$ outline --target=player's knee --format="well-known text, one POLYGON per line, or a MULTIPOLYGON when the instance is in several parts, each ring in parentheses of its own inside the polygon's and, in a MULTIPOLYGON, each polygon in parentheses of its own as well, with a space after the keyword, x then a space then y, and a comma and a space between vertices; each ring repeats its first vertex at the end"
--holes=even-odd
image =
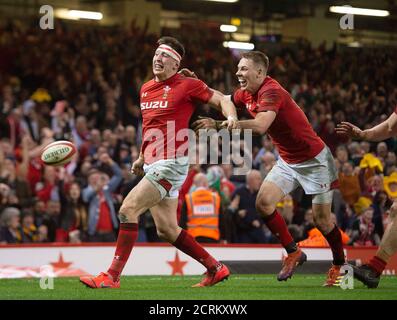
POLYGON ((258 196, 256 200, 256 209, 258 213, 264 216, 266 216, 270 215, 275 211, 276 207, 271 198, 267 195, 260 195, 262 196, 258 196))
POLYGON ((119 218, 122 223, 124 222, 128 222, 131 220, 135 220, 138 216, 138 210, 136 203, 132 202, 127 203, 129 204, 123 203, 120 209, 119 210, 119 218))

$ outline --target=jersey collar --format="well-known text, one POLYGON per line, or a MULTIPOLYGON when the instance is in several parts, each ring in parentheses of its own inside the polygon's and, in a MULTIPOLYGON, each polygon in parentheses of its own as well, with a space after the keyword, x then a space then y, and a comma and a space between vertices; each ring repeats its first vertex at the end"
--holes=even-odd
POLYGON ((154 77, 153 80, 156 83, 168 84, 172 82, 179 77, 177 76, 180 75, 178 72, 172 76, 171 77, 166 79, 167 80, 160 81, 156 81, 154 77))

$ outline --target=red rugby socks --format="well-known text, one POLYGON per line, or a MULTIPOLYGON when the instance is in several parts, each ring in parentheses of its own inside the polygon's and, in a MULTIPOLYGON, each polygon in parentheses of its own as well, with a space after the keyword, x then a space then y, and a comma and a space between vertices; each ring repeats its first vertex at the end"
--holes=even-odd
POLYGON ((118 280, 122 271, 124 267, 127 262, 133 247, 138 235, 138 223, 121 223, 117 240, 115 255, 113 259, 112 263, 108 270, 108 272, 112 277, 114 281, 118 280))
POLYGON ((332 230, 332 231, 327 234, 323 234, 329 244, 330 247, 332 251, 333 257, 333 264, 336 265, 343 265, 345 262, 345 254, 344 256, 342 237, 339 229, 335 224, 335 226, 332 230))
POLYGON ((279 213, 276 209, 271 215, 264 218, 265 222, 267 226, 270 230, 280 241, 282 245, 286 250, 288 254, 295 252, 298 248, 289 231, 285 221, 283 217, 279 213))
POLYGON ((215 271, 217 267, 220 263, 207 252, 189 233, 182 229, 182 230, 175 242, 173 244, 175 247, 193 258, 204 266, 211 271, 215 271))
POLYGON ((370 268, 374 270, 377 274, 379 276, 381 275, 386 267, 387 263, 380 258, 376 256, 372 257, 368 264, 370 268))

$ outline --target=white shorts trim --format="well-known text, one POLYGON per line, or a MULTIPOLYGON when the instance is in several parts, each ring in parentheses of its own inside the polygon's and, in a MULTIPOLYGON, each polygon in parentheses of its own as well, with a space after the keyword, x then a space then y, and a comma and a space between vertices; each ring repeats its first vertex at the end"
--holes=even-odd
POLYGON ((302 186, 306 194, 311 195, 324 193, 333 189, 334 185, 338 178, 333 156, 328 147, 324 147, 324 149, 314 158, 299 164, 289 164, 280 157, 275 165, 268 174, 265 179, 265 181, 269 181, 276 184, 281 189, 285 195, 295 190, 298 186, 302 186))
POLYGON ((179 194, 179 190, 183 184, 185 180, 188 173, 189 166, 188 157, 181 157, 174 159, 165 159, 159 160, 151 164, 145 164, 143 168, 146 175, 145 176, 159 191, 161 195, 161 199, 166 198, 178 198, 179 194), (169 185, 169 189, 167 189, 169 185))

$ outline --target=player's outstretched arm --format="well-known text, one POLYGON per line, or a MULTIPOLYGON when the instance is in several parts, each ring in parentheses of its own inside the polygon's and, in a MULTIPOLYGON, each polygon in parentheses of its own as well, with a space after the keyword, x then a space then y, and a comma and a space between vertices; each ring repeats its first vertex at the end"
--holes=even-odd
POLYGON ((236 129, 238 128, 238 123, 237 112, 235 107, 232 101, 230 96, 226 96, 217 90, 211 89, 215 92, 214 93, 208 102, 210 105, 216 108, 221 111, 224 116, 227 120, 223 123, 223 126, 229 130, 236 129))
POLYGON ((239 127, 242 129, 252 129, 254 133, 260 134, 261 135, 265 134, 273 122, 277 114, 273 111, 268 111, 264 112, 259 112, 254 119, 246 120, 242 120, 238 121, 239 127))
MULTIPOLYGON (((208 102, 210 106, 222 112, 222 113, 227 120, 221 125, 229 130, 236 129, 238 128, 238 119, 236 109, 232 101, 231 100, 231 96, 226 96, 221 92, 217 90, 210 88, 214 93, 208 102)), ((202 129, 220 129, 220 124, 213 119, 209 118, 201 118, 193 124, 195 131, 202 129)), ((198 79, 197 75, 189 69, 184 68, 179 71, 179 73, 187 77, 194 78, 198 79)))
POLYGON ((212 129, 217 130, 217 131, 221 129, 221 123, 222 125, 223 121, 216 120, 212 118, 208 117, 199 116, 197 120, 192 124, 192 129, 196 132, 201 129, 209 130, 212 129))
POLYGON ((348 122, 342 122, 338 124, 335 130, 339 134, 351 137, 351 138, 355 139, 371 141, 381 141, 389 138, 397 134, 397 114, 393 112, 388 119, 376 126, 370 129, 362 130, 356 126, 348 122))

